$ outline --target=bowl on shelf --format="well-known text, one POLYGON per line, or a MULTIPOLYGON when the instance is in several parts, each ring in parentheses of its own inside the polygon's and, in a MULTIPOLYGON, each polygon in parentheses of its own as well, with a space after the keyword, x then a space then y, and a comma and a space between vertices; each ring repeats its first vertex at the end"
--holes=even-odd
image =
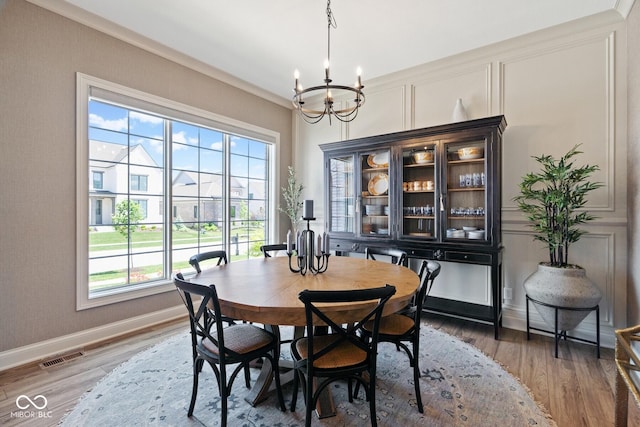
POLYGON ((417 164, 432 163, 434 159, 434 154, 433 150, 422 150, 420 151, 416 151, 412 153, 413 161, 417 164))
POLYGON ((388 235, 389 233, 389 229, 387 228, 378 228, 377 233, 377 234, 388 235))
POLYGON ((478 159, 483 157, 484 153, 483 148, 479 147, 466 147, 458 150, 457 152, 460 160, 465 160, 478 159))
POLYGON ((383 213, 383 205, 374 205, 369 204, 365 205, 365 214, 368 215, 382 215, 383 213))
POLYGON ((446 230, 446 237, 449 238, 464 238, 465 236, 465 232, 466 231, 453 228, 446 230))

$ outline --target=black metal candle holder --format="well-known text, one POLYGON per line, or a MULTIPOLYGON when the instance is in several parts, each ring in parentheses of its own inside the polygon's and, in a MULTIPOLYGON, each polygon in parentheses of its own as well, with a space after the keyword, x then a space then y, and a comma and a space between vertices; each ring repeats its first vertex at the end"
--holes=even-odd
POLYGON ((289 258, 289 267, 291 272, 302 274, 304 276, 309 271, 314 275, 325 272, 327 270, 330 253, 321 250, 321 254, 315 254, 315 235, 314 231, 310 229, 310 221, 316 218, 301 218, 305 221, 307 221, 307 229, 302 231, 302 239, 304 246, 304 250, 303 255, 300 255, 301 251, 300 245, 296 246, 297 252, 295 257, 293 251, 287 251, 287 255, 289 258), (296 260, 295 262, 296 266, 292 265, 292 258, 296 260))

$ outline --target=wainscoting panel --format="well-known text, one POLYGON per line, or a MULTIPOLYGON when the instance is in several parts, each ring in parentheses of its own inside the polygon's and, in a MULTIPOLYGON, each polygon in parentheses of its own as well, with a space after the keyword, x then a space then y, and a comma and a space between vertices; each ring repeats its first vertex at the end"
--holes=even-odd
POLYGON ((348 124, 348 139, 352 139, 404 130, 405 116, 405 85, 376 88, 369 90, 365 87, 365 92, 366 100, 364 105, 358 115, 357 119, 348 124))
POLYGON ((432 289, 430 295, 435 297, 448 298, 466 302, 484 305, 491 305, 491 291, 490 268, 486 266, 438 261, 441 265, 441 273, 435 281, 432 289))
POLYGON ((614 93, 611 89, 613 69, 613 32, 539 50, 529 50, 499 61, 499 93, 500 108, 506 116, 509 124, 504 134, 503 165, 504 180, 503 195, 503 207, 508 210, 517 210, 512 198, 518 194, 519 178, 527 171, 539 170, 538 163, 531 157, 547 154, 558 158, 576 144, 582 144, 580 150, 584 152, 578 159, 578 164, 596 164, 601 169, 593 175, 593 180, 605 183, 603 187, 590 194, 587 208, 591 210, 614 211, 614 173, 615 169, 614 110, 614 93))
POLYGON ((413 128, 421 128, 451 122, 452 115, 457 98, 461 98, 469 119, 491 116, 491 64, 484 63, 469 67, 451 70, 447 70, 447 73, 438 73, 430 74, 428 78, 412 81, 412 118, 413 128))
MULTIPOLYGON (((612 325, 612 316, 614 292, 613 256, 614 250, 614 238, 613 234, 597 233, 593 232, 582 237, 580 241, 571 245, 569 254, 571 263, 583 266, 587 272, 587 276, 599 287, 603 294, 603 298, 600 303, 600 320, 602 324, 612 325)), ((506 250, 504 255, 503 286, 512 289, 513 299, 504 303, 513 306, 518 306, 524 310, 526 303, 525 292, 523 286, 524 280, 535 271, 539 262, 548 261, 548 254, 542 243, 533 240, 533 233, 526 231, 503 231, 503 239, 506 250)))

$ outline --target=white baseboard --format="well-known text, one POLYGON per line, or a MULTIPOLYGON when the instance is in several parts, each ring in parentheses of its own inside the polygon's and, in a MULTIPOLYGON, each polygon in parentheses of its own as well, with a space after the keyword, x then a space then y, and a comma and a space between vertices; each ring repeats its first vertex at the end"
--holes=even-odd
POLYGON ((186 312, 184 306, 178 306, 108 324, 52 339, 5 351, 0 353, 0 372, 18 366, 38 361, 74 350, 82 349, 83 347, 128 333, 185 316, 186 312))

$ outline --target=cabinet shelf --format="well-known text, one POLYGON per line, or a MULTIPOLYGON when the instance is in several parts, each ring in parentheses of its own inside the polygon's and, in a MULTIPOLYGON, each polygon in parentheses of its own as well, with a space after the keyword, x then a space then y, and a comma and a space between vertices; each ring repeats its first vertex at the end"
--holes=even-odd
POLYGON ((448 161, 449 166, 450 165, 463 164, 482 163, 483 163, 485 159, 483 158, 479 158, 481 159, 460 160, 452 160, 448 161))
POLYGON ((431 163, 417 164, 404 164, 403 167, 408 168, 424 168, 426 167, 433 168, 435 164, 432 161, 431 163))
POLYGON ((369 168, 363 169, 363 173, 376 173, 389 171, 387 170, 390 168, 386 167, 379 167, 377 168, 369 168))
POLYGON ((406 215, 402 218, 409 219, 430 219, 432 220, 436 218, 433 216, 424 216, 410 215, 406 215))
POLYGON ((462 188, 448 188, 447 190, 450 192, 468 192, 481 191, 485 191, 485 187, 466 187, 462 188))

